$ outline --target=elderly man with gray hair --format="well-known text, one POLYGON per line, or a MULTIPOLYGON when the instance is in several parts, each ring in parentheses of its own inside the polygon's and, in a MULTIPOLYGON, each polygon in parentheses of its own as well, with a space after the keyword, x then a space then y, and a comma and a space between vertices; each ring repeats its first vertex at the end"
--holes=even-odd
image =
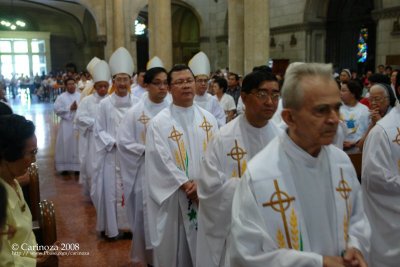
POLYGON ((231 266, 281 266, 306 267, 357 266, 366 267, 366 257, 369 245, 370 227, 363 208, 360 186, 353 165, 346 154, 331 144, 335 136, 339 120, 339 109, 341 104, 338 86, 332 77, 332 68, 330 64, 307 63, 292 63, 287 70, 282 90, 283 107, 282 118, 288 126, 286 133, 277 137, 249 162, 248 167, 237 188, 233 199, 230 244, 231 266))

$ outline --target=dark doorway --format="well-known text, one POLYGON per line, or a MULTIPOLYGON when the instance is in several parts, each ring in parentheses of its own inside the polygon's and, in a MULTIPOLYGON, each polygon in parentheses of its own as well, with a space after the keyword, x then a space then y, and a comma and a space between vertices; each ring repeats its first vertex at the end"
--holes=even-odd
POLYGON ((328 7, 327 22, 326 55, 326 62, 332 62, 337 72, 344 68, 348 68, 356 70, 359 74, 363 73, 368 69, 374 70, 375 63, 376 37, 376 26, 371 16, 371 12, 374 8, 374 0, 331 0, 328 7), (359 62, 358 52, 358 45, 361 29, 366 29, 368 33, 367 46, 368 48, 365 62, 359 62))
POLYGON ((146 69, 146 65, 149 59, 149 47, 148 32, 147 28, 148 24, 148 15, 147 8, 146 6, 145 10, 141 11, 135 22, 135 30, 136 42, 137 62, 138 66, 137 67, 137 71, 144 70, 146 69), (144 28, 140 25, 145 25, 145 28, 144 28))

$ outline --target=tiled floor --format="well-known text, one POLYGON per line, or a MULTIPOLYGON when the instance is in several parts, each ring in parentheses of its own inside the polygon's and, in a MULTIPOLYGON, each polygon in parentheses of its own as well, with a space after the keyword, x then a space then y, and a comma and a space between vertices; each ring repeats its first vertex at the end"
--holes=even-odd
POLYGON ((53 201, 56 212, 57 230, 58 240, 63 243, 70 243, 79 244, 79 252, 88 252, 89 256, 64 256, 59 258, 59 266, 62 267, 101 267, 110 266, 114 267, 125 266, 130 266, 129 262, 130 240, 107 241, 99 237, 95 230, 96 218, 95 210, 89 199, 83 196, 81 187, 78 182, 78 178, 73 175, 62 176, 57 174, 54 167, 54 151, 58 120, 53 111, 53 107, 52 103, 32 103, 24 97, 18 97, 11 102, 14 113, 24 116, 35 123, 39 149, 37 160, 39 169, 40 181, 41 199, 45 199, 53 201))

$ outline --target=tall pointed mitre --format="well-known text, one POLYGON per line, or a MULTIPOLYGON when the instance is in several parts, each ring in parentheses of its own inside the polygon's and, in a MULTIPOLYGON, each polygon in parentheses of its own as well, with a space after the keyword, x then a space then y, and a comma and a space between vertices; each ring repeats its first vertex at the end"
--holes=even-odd
POLYGON ((112 76, 114 76, 117 74, 127 74, 131 77, 134 71, 134 65, 133 60, 128 50, 123 47, 119 47, 111 56, 109 62, 109 64, 112 76))
POLYGON ((155 56, 153 58, 149 60, 146 66, 146 70, 148 70, 152 68, 159 67, 164 68, 164 65, 162 61, 159 57, 155 56))
POLYGON ((204 52, 200 51, 189 61, 188 65, 189 67, 192 71, 195 77, 196 76, 201 75, 205 75, 209 76, 210 74, 210 64, 209 60, 207 56, 204 52))
POLYGON ((92 73, 94 83, 102 81, 109 82, 111 75, 109 66, 107 62, 103 60, 102 60, 98 63, 97 63, 93 70, 93 75, 92 73))
POLYGON ((93 76, 93 70, 96 64, 100 62, 100 59, 96 57, 93 57, 87 65, 86 68, 89 73, 93 76))

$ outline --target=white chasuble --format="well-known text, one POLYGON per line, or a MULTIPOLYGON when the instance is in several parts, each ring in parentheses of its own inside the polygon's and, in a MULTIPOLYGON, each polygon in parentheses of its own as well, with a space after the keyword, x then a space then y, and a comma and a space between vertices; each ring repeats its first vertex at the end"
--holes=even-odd
POLYGON ((313 192, 295 187, 295 179, 306 180, 307 177, 299 177, 303 172, 299 174, 292 169, 290 161, 299 160, 294 150, 299 149, 285 133, 275 139, 249 162, 247 172, 240 182, 233 198, 231 240, 230 246, 231 266, 293 266, 299 267, 322 266, 323 256, 340 256, 342 251, 349 247, 354 247, 360 250, 366 258, 369 245, 370 228, 363 209, 360 186, 353 165, 346 154, 332 145, 322 147, 320 155, 327 165, 328 176, 321 175, 320 179, 327 179, 323 186, 330 185, 331 194, 323 197, 321 192, 313 192), (300 202, 310 200, 305 195, 311 193, 318 197, 315 202, 328 200, 327 206, 333 205, 333 210, 321 211, 308 206, 300 202), (320 223, 308 221, 314 217, 318 217, 318 213, 322 216, 325 214, 334 219, 327 224, 320 227, 326 231, 322 234, 313 228, 307 227, 320 223), (333 232, 334 242, 329 238, 333 232))
POLYGON ((57 172, 68 171, 79 171, 80 166, 79 162, 78 147, 78 133, 74 126, 74 119, 77 111, 71 111, 70 108, 74 101, 79 102, 80 94, 76 92, 72 94, 65 92, 58 96, 54 104, 54 110, 57 116, 61 118, 57 134, 55 154, 55 163, 57 172))
POLYGON ((97 230, 101 231, 105 230, 105 234, 109 237, 115 237, 119 234, 119 230, 125 230, 129 229, 126 212, 125 199, 123 192, 123 184, 120 169, 119 162, 116 155, 116 138, 119 125, 124 115, 128 109, 138 102, 137 98, 130 94, 124 97, 119 97, 115 93, 100 101, 99 110, 96 120, 95 128, 96 163, 93 178, 93 189, 92 196, 97 214, 97 230))
POLYGON ((91 180, 93 175, 95 156, 95 148, 93 132, 96 117, 98 112, 99 103, 104 97, 100 97, 95 91, 95 93, 84 98, 79 104, 75 119, 75 123, 79 131, 79 150, 80 170, 79 181, 83 186, 83 191, 85 195, 90 196, 91 188, 91 180))
POLYGON ((194 266, 196 261, 197 211, 197 205, 187 198, 185 193, 180 189, 181 185, 191 180, 196 181, 200 176, 200 165, 208 144, 218 128, 215 118, 208 112, 195 104, 187 109, 172 104, 159 113, 150 123, 147 134, 145 163, 146 169, 146 180, 148 188, 148 212, 150 236, 158 266, 168 266, 187 267, 194 266))
POLYGON ((246 168, 247 162, 263 148, 274 138, 284 132, 271 121, 261 128, 256 128, 250 125, 243 113, 229 123, 222 127, 212 140, 207 150, 206 155, 202 163, 202 174, 200 177, 198 185, 198 193, 200 201, 199 216, 199 230, 197 242, 197 254, 203 256, 197 258, 197 267, 230 266, 227 260, 225 262, 225 256, 227 237, 230 229, 232 200, 236 186, 245 172, 246 168))
POLYGON ((122 120, 117 136, 117 154, 120 164, 126 202, 128 218, 133 236, 131 250, 131 256, 133 263, 152 264, 152 255, 150 249, 152 248, 149 235, 146 206, 146 201, 147 197, 142 196, 147 194, 146 187, 143 187, 145 176, 145 170, 144 161, 145 155, 146 133, 150 120, 169 104, 165 101, 158 104, 152 102, 147 97, 136 105, 129 109, 122 120))
POLYGON ((400 106, 396 105, 385 117, 378 121, 375 127, 369 132, 364 148, 362 162, 362 182, 364 202, 366 212, 371 224, 372 233, 371 238, 370 266, 374 267, 378 266, 381 267, 398 266, 400 262, 400 106))

